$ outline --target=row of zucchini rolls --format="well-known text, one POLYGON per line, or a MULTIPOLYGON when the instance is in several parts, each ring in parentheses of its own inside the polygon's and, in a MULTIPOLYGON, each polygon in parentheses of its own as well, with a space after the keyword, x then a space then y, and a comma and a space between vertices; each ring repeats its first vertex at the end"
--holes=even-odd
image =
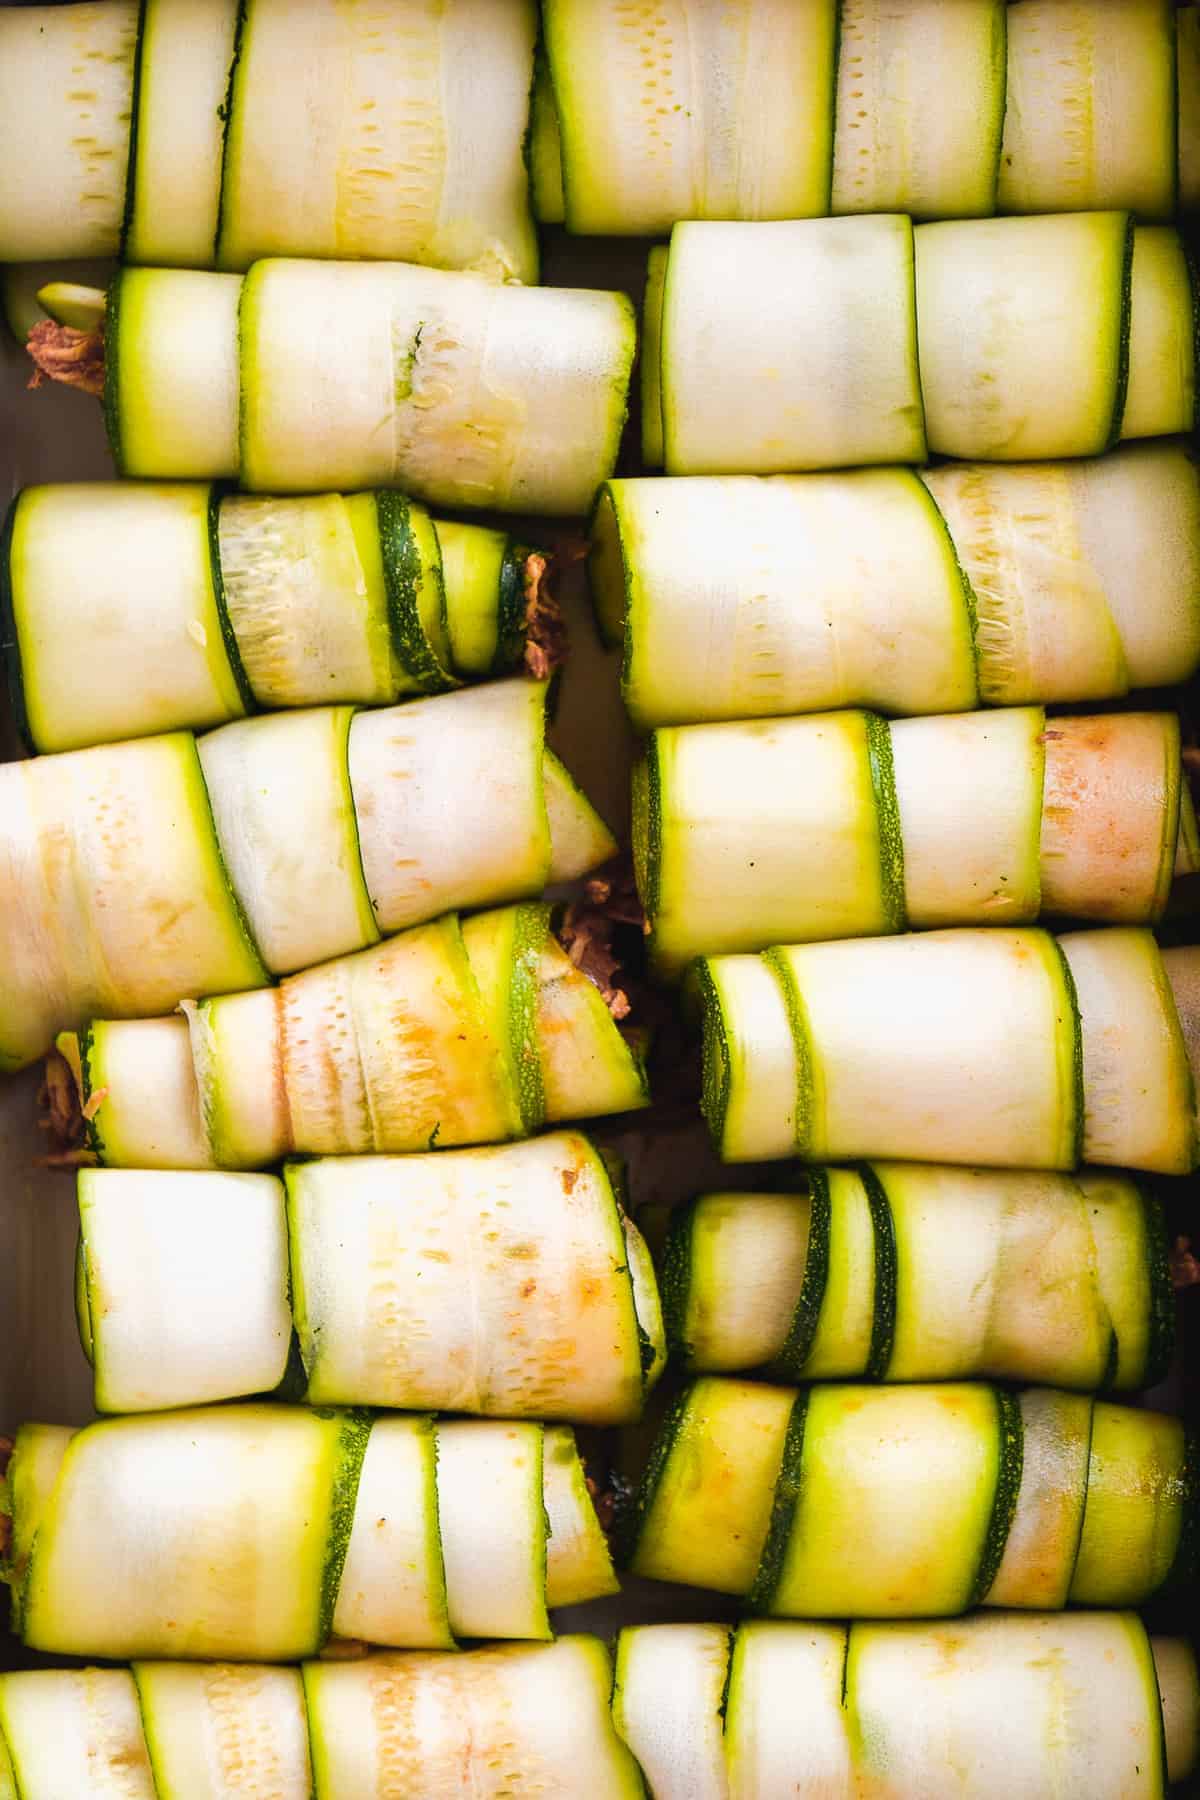
POLYGON ((1187 942, 1200 861, 1192 722, 1177 693, 1200 669, 1199 285, 1185 215, 1200 206, 1200 8, 1152 0, 492 0, 87 0, 0 10, 0 256, 6 317, 44 379, 100 399, 119 480, 25 486, 0 537, 0 633, 24 759, 0 767, 0 1069, 45 1065, 40 1117, 78 1214, 74 1309, 97 1417, 74 1427, 26 1419, 0 1445, 0 1566, 20 1644, 50 1665, 0 1674, 0 1800, 781 1799, 792 1796, 1157 1800, 1200 1764, 1200 1670, 1178 1634, 1200 1576, 1200 1442, 1163 1399, 1195 1267, 1173 1178, 1200 1165, 1200 947, 1187 942), (573 633, 597 631, 638 741, 616 832, 573 777, 562 585, 573 633), (644 304, 610 288, 537 285, 540 225, 643 238, 644 304))
POLYGON ((389 259, 536 280, 539 257, 533 215, 580 233, 655 235, 684 219, 778 219, 899 211, 936 219, 1118 207, 1158 220, 1200 203, 1200 27, 1195 6, 1147 0, 955 0, 766 0, 715 9, 687 0, 615 8, 600 0, 543 1, 491 0, 347 10, 316 0, 93 0, 6 15, 0 31, 0 260, 11 263, 122 253, 132 263, 239 269, 266 255, 389 259))

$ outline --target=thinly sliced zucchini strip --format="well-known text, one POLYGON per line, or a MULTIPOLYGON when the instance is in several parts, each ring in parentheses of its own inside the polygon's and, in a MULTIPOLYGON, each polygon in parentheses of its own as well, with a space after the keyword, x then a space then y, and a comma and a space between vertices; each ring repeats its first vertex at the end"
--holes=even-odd
POLYGON ((562 224, 564 217, 564 204, 560 130, 553 85, 544 52, 540 46, 535 57, 534 82, 531 96, 530 131, 527 147, 532 213, 539 224, 562 224))
POLYGON ((1163 226, 1140 226, 1135 230, 1132 275, 1128 385, 1120 432, 1126 440, 1190 432, 1195 424, 1200 307, 1196 267, 1178 230, 1163 226))
POLYGON ((217 229, 227 97, 237 38, 244 14, 237 0, 142 0, 133 125, 133 144, 122 251, 124 260, 136 264, 206 268, 212 261, 217 229))
POLYGON ((832 0, 813 0, 800 7, 778 0, 746 0, 715 8, 699 0, 667 0, 666 5, 613 8, 603 0, 550 0, 544 9, 546 46, 560 129, 565 218, 569 230, 590 233, 644 234, 667 231, 678 219, 790 219, 825 213, 829 205, 837 51, 837 9, 832 0))
POLYGON ((24 489, 15 503, 6 544, 7 570, 0 578, 7 590, 13 626, 10 671, 26 733, 37 751, 52 752, 191 726, 202 729, 241 716, 245 709, 236 656, 227 641, 222 598, 210 557, 210 497, 208 487, 87 483, 24 489))
POLYGON ((556 513, 585 512, 597 487, 611 473, 623 423, 635 335, 632 309, 623 295, 498 284, 480 276, 403 266, 265 260, 246 277, 240 312, 241 412, 240 473, 245 488, 289 492, 336 487, 402 486, 420 499, 445 505, 556 513))
POLYGON ((1098 208, 1126 208, 1145 218, 1170 218, 1176 195, 1174 8, 1166 0, 1024 0, 1008 13, 1007 98, 997 200, 999 211, 1050 214, 1098 208))
POLYGON ((921 383, 930 451, 946 456, 1004 461, 1097 455, 1120 436, 1128 362, 1132 226, 1127 213, 1109 210, 1033 218, 944 222, 919 226, 915 232, 916 304, 921 383))
POLYGON ((733 1634, 728 1626, 701 1623, 631 1627, 622 1630, 617 1642, 612 1702, 613 1721, 622 1739, 630 1746, 654 1794, 686 1793, 698 1800, 728 1800, 730 1790, 725 1767, 726 1694, 733 1634))
POLYGON ((497 280, 537 280, 537 245, 529 210, 523 146, 528 124, 537 12, 532 0, 456 0, 449 6, 422 0, 378 0, 370 7, 344 7, 331 0, 246 0, 240 24, 238 56, 230 87, 217 255, 222 266, 240 270, 269 255, 390 259, 485 271, 497 280))
POLYGON ((1006 9, 1002 0, 922 0, 900 6, 877 0, 843 0, 839 22, 839 46, 831 212, 842 214, 898 211, 925 218, 966 217, 994 212, 1005 99, 1006 9))
POLYGON ((104 408, 110 446, 120 475, 157 479, 234 479, 239 473, 239 312, 243 286, 240 276, 189 270, 127 268, 119 270, 109 291, 104 338, 105 378, 104 408))
POLYGON ((672 233, 662 310, 661 373, 665 468, 672 475, 760 473, 925 460, 926 446, 918 356, 912 225, 902 215, 758 223, 679 223, 672 233))
POLYGON ((591 1800, 639 1800, 644 1788, 636 1763, 614 1730, 608 1708, 613 1670, 607 1649, 597 1638, 567 1636, 552 1644, 491 1647, 464 1655, 426 1654, 370 1657, 362 1661, 309 1663, 304 1670, 316 1790, 320 1800, 392 1790, 450 1797, 466 1791, 497 1797, 505 1785, 543 1785, 548 1792, 585 1791, 591 1800))
POLYGON ((118 251, 123 214, 139 14, 138 0, 91 0, 88 4, 4 8, 0 18, 0 262, 22 262, 45 258, 112 256, 118 251))
POLYGON ((278 1800, 311 1800, 312 1782, 303 1684, 299 1670, 256 1664, 182 1664, 146 1661, 132 1666, 158 1800, 198 1800, 204 1795, 271 1794, 278 1800))
POLYGON ((0 1010, 0 1067, 18 1068, 45 1050, 60 1028, 82 1024, 89 1015, 116 1017, 164 1012, 188 991, 217 992, 261 983, 267 977, 233 897, 221 857, 195 743, 190 734, 179 734, 6 765, 3 769, 0 850, 0 957, 7 974, 0 1010))
POLYGON ((110 257, 67 261, 58 260, 0 263, 0 317, 18 345, 24 346, 34 326, 52 317, 38 296, 47 286, 65 281, 103 294, 112 280, 116 265, 110 257))
POLYGON ((4 1674, 0 1679, 0 1770, 11 1769, 14 1780, 8 1785, 0 1772, 0 1792, 16 1800, 16 1796, 86 1795, 101 1800, 159 1800, 148 1752, 134 1679, 129 1670, 90 1668, 4 1674))
POLYGON ((599 1153, 577 1134, 556 1134, 511 1147, 435 1156, 299 1163, 287 1170, 292 1275, 301 1353, 308 1375, 308 1399, 315 1404, 353 1403, 530 1418, 563 1417, 601 1425, 636 1418, 644 1396, 638 1315, 625 1256, 617 1201, 599 1153))
POLYGON ((978 1604, 1052 1608, 1071 1600, 1101 1606, 1142 1604, 1190 1557, 1196 1502, 1184 1428, 1177 1418, 1046 1389, 1017 1395, 981 1384, 816 1385, 798 1390, 707 1375, 685 1389, 659 1429, 625 1526, 623 1558, 635 1574, 747 1596, 752 1609, 787 1617, 870 1618, 956 1615, 978 1604))

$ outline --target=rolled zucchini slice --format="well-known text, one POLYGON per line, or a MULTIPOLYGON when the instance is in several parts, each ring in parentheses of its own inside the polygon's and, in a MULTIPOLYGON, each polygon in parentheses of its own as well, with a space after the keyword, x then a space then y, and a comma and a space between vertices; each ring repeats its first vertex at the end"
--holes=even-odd
POLYGON ((1127 212, 1109 211, 1032 218, 935 223, 919 226, 915 232, 916 306, 921 382, 929 449, 944 456, 1004 461, 1095 455, 1110 447, 1120 435, 1127 383, 1133 229, 1127 212))
POLYGON ((280 1800, 311 1800, 312 1783, 303 1682, 298 1669, 255 1664, 187 1664, 145 1661, 134 1664, 132 1670, 158 1800, 200 1800, 210 1794, 224 1800, 241 1788, 249 1797, 271 1792, 280 1800))
MULTIPOLYGON (((87 1169, 79 1171, 79 1323, 94 1372, 98 1411, 136 1413, 303 1388, 310 1406, 393 1406, 512 1418, 569 1418, 598 1426, 634 1421, 663 1361, 655 1277, 647 1259, 636 1283, 630 1269, 641 1238, 622 1212, 600 1152, 577 1134, 554 1134, 517 1147, 424 1157, 353 1157, 287 1166, 285 1191, 274 1176, 87 1169), (299 1359, 290 1353, 294 1315, 299 1359)), ((597 1559, 596 1520, 569 1485, 575 1446, 556 1439, 556 1502, 564 1534, 597 1559)))
POLYGON ((835 214, 905 212, 922 219, 986 215, 994 212, 1005 101, 1006 9, 1002 0, 920 0, 917 4, 894 8, 874 0, 844 0, 840 15, 831 212, 835 214))
POLYGON ((635 774, 633 797, 635 868, 655 962, 674 973, 698 955, 766 948, 769 944, 876 935, 912 927, 1031 922, 1043 911, 1082 920, 1145 922, 1159 919, 1169 897, 1179 836, 1181 774, 1177 718, 1172 714, 1121 714, 1048 720, 1040 707, 888 722, 856 710, 794 719, 686 726, 654 732, 635 774))
POLYGON ((364 13, 322 0, 247 0, 239 22, 238 54, 229 89, 217 254, 220 266, 242 270, 259 257, 275 255, 387 259, 485 271, 497 280, 537 281, 538 259, 523 159, 537 23, 533 0, 458 0, 450 7, 422 7, 391 0, 364 13), (292 147, 303 140, 307 150, 299 160, 292 147))
POLYGON ((533 905, 476 915, 461 928, 454 915, 413 929, 367 951, 294 975, 278 986, 183 1003, 186 1019, 96 1020, 82 1033, 62 1033, 53 1074, 63 1093, 65 1145, 111 1167, 256 1169, 295 1154, 410 1153, 526 1136, 546 1124, 644 1107, 649 1101, 638 1030, 621 1032, 605 997, 561 949, 550 930, 551 908, 533 905))
POLYGON ((1170 218, 1176 203, 1175 78, 1174 16, 1169 0, 1032 0, 1008 15, 1007 94, 997 202, 1001 212, 1059 213, 1121 207, 1149 219, 1170 218))
POLYGON ((669 230, 677 220, 790 219, 820 215, 829 210, 837 56, 837 7, 829 0, 797 7, 775 0, 714 9, 702 0, 674 0, 654 13, 620 14, 600 0, 551 0, 544 10, 545 42, 560 127, 565 220, 569 231, 648 235, 669 230), (588 78, 599 66, 606 73, 602 84, 588 78))
POLYGON ((160 1800, 147 1747, 134 1679, 129 1669, 85 1669, 6 1673, 0 1677, 0 1770, 12 1772, 8 1784, 0 1773, 0 1793, 15 1800, 18 1794, 35 1800, 57 1794, 95 1795, 97 1800, 160 1800))
POLYGON ((28 262, 41 258, 115 256, 120 242, 128 161, 134 69, 139 23, 138 0, 92 0, 87 4, 5 8, 0 29, 0 262, 28 262))
POLYGON ((137 264, 204 268, 213 261, 221 188, 223 144, 230 77, 241 25, 237 0, 144 0, 141 12, 132 126, 131 166, 125 204, 123 260, 137 264))
POLYGON ((82 1169, 78 1177, 82 1287, 96 1406, 100 1412, 142 1412, 270 1392, 280 1386, 288 1366, 292 1334, 287 1235, 281 1182, 268 1175, 82 1169))
POLYGON ((1200 479, 1194 459, 1178 444, 1125 445, 1103 458, 1051 465, 945 464, 922 475, 943 514, 975 600, 981 699, 992 704, 1085 700, 1188 679, 1200 654, 1200 612, 1194 599, 1200 574, 1200 479), (1143 581, 1148 569, 1156 571, 1151 589, 1143 581))
POLYGON ((686 1389, 659 1429, 627 1524, 622 1556, 635 1574, 738 1594, 757 1612, 823 1618, 950 1616, 980 1604, 1041 1608, 1064 1605, 1068 1597, 1096 1605, 1140 1604, 1161 1588, 1173 1566, 1182 1574, 1193 1554, 1196 1499, 1185 1430, 1177 1419, 1045 1389, 1015 1395, 982 1384, 821 1385, 794 1390, 708 1375, 686 1389), (1092 1414, 1103 1422, 1098 1449, 1092 1414))
POLYGON ((81 483, 24 489, 15 499, 0 553, 0 600, 11 622, 6 643, 12 699, 28 740, 37 751, 58 751, 184 727, 204 730, 252 710, 342 702, 382 705, 535 664, 547 674, 558 651, 541 626, 557 614, 544 592, 546 558, 502 532, 477 525, 431 520, 424 508, 395 493, 277 497, 225 495, 202 484, 81 483))
POLYGON ((778 949, 759 958, 715 957, 700 963, 704 1062, 704 1110, 715 1142, 726 1161, 793 1154, 819 1161, 864 1155, 1061 1169, 1076 1165, 1082 1110, 1077 1071, 1078 1031, 1067 967, 1053 939, 1037 930, 950 931, 778 949), (877 1032, 875 1018, 920 1022, 893 1044, 877 1032), (746 967, 757 971, 752 984, 741 976, 746 967))
POLYGON ((1154 1799, 1193 1768, 1197 1683, 1194 1657, 1183 1640, 1150 1639, 1133 1614, 975 1617, 952 1624, 861 1623, 847 1626, 751 1621, 735 1628, 682 1624, 625 1627, 618 1639, 614 1718, 663 1800, 742 1800, 785 1791, 920 1793, 947 1799, 966 1782, 979 1800, 1005 1800, 1018 1780, 1035 1792, 1049 1780, 1105 1800, 1154 1799), (697 1739, 706 1729, 714 1740, 710 1760, 703 1759, 697 1739), (714 1693, 721 1709, 709 1724, 709 1702, 714 1693))
POLYGON ((109 444, 120 475, 160 480, 233 479, 239 474, 239 316, 243 280, 231 274, 157 268, 120 269, 109 289, 103 341, 105 381, 104 408, 109 444))
POLYGON ((608 1424, 629 1421, 640 1413, 644 1389, 639 1313, 624 1247, 619 1205, 600 1154, 578 1134, 553 1134, 524 1145, 411 1158, 380 1158, 292 1164, 286 1174, 294 1304, 310 1402, 317 1405, 351 1403, 608 1424))
POLYGON ((0 959, 8 972, 0 1015, 0 1067, 19 1068, 43 1051, 60 1028, 82 1024, 90 1013, 118 1017, 164 1012, 186 992, 219 992, 261 984, 268 977, 229 886, 196 747, 191 734, 177 734, 12 764, 3 769, 3 842, 0 851, 0 959))
POLYGON ((336 487, 401 486, 420 499, 445 505, 554 513, 582 513, 614 466, 636 339, 632 308, 624 296, 590 291, 529 288, 411 266, 265 261, 247 275, 240 309, 241 481, 248 490, 290 492, 336 487))
POLYGON ((38 296, 50 285, 65 281, 72 285, 83 285, 102 294, 112 280, 115 264, 111 258, 95 258, 69 262, 58 260, 16 263, 0 263, 0 317, 18 345, 24 346, 34 326, 52 318, 38 296))
POLYGON ((0 576, 11 618, 10 685, 27 736, 37 751, 55 752, 190 726, 203 729, 242 716, 248 704, 237 647, 230 640, 221 590, 210 553, 211 499, 208 487, 88 483, 26 488, 15 500, 5 541, 5 570, 0 576))
MULTIPOLYGON (((249 1403, 102 1421, 74 1434, 34 1498, 34 1520, 22 1516, 25 1489, 9 1481, 6 1504, 16 1538, 29 1545, 21 1587, 20 1625, 28 1646, 72 1655, 161 1657, 167 1645, 180 1660, 295 1659, 342 1635, 420 1647, 449 1647, 452 1629, 471 1636, 548 1637, 547 1516, 543 1484, 543 1427, 530 1422, 459 1420, 435 1425, 416 1415, 383 1415, 249 1403)), ((588 1600, 612 1587, 585 1531, 557 1552, 556 1581, 588 1600)))
POLYGON ((736 1373, 765 1367, 790 1380, 840 1376, 927 1381, 985 1377, 1052 1382, 1064 1388, 1140 1387, 1161 1378, 1169 1358, 1173 1309, 1160 1206, 1127 1176, 1061 1175, 876 1162, 861 1170, 809 1170, 807 1193, 705 1193, 675 1214, 661 1264, 664 1302, 674 1354, 695 1371, 736 1373))
POLYGON ((1135 230, 1132 275, 1128 385, 1120 434, 1127 439, 1191 432, 1196 418, 1197 361, 1200 342, 1200 291, 1196 266, 1178 230, 1163 226, 1140 226, 1135 230))
POLYGON ((894 469, 772 478, 619 479, 604 485, 592 519, 589 573, 596 616, 607 643, 622 646, 625 702, 638 728, 801 713, 864 705, 892 715, 952 712, 986 704, 1097 700, 1188 679, 1200 658, 1200 480, 1194 460, 1179 443, 1126 445, 1102 458, 1055 464, 944 464, 921 475, 894 469))
POLYGON ((702 1104, 714 1142, 727 1162, 797 1155, 807 1160, 868 1156, 1065 1170, 1085 1159, 1168 1173, 1185 1173, 1196 1155, 1194 951, 1174 951, 1169 969, 1148 930, 1070 933, 1059 941, 1029 929, 959 930, 773 949, 760 956, 717 956, 695 964, 688 985, 699 1011, 704 1059, 702 1104), (893 1051, 868 1021, 878 1005, 881 1017, 921 1022, 893 1051))
POLYGON ((912 225, 900 214, 848 219, 742 223, 684 222, 672 231, 663 299, 661 335, 661 388, 665 470, 674 475, 765 473, 897 462, 924 462, 926 445, 918 355, 912 225))
POLYGON ((461 1791, 464 1780, 482 1795, 494 1790, 499 1782, 540 1783, 564 1793, 580 1787, 597 1800, 637 1800, 644 1788, 636 1762, 614 1729, 608 1707, 613 1672, 607 1648, 596 1638, 565 1636, 552 1644, 491 1647, 452 1657, 434 1654, 372 1657, 359 1662, 310 1662, 303 1670, 317 1795, 322 1800, 395 1788, 448 1796, 461 1791))

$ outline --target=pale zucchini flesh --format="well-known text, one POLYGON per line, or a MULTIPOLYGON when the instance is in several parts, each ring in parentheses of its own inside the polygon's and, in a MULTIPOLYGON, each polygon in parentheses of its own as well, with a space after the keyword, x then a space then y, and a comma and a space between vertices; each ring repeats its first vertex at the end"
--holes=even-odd
POLYGON ((1096 208, 1126 208, 1144 218, 1169 218, 1175 206, 1176 186, 1174 18, 1167 0, 1024 0, 1008 14, 1007 98, 997 200, 1001 212, 1054 214, 1096 208))
POLYGON ((200 738, 198 748, 224 861, 231 883, 267 967, 275 974, 287 973, 353 951, 378 940, 379 930, 365 881, 348 757, 355 709, 341 706, 282 712, 238 722, 200 738))
POLYGON ((572 1428, 564 1425, 547 1426, 543 1442, 543 1494, 548 1523, 546 1595, 548 1609, 553 1609, 620 1592, 608 1540, 598 1518, 572 1428))
POLYGON ((337 1638, 429 1648, 453 1648, 447 1609, 447 1591, 440 1523, 436 1426, 427 1417, 398 1415, 378 1418, 373 1422, 361 1468, 348 1540, 332 1620, 332 1630, 337 1638))
POLYGON ((798 6, 771 0, 713 8, 698 0, 669 0, 662 6, 613 9, 602 0, 549 0, 543 25, 560 131, 565 221, 571 232, 649 234, 669 230, 678 219, 790 219, 823 214, 829 207, 837 52, 837 7, 829 0, 798 6))
POLYGON ((903 214, 756 223, 684 222, 672 232, 663 303, 661 358, 665 468, 673 475, 754 474, 926 460, 922 373, 918 371, 913 228, 903 214))
POLYGON ((281 1183, 273 1176, 248 1174, 82 1169, 77 1178, 82 1264, 97 1410, 104 1412, 143 1412, 272 1392, 285 1377, 292 1335, 287 1244, 281 1183))
POLYGON ((233 479, 239 474, 239 314, 243 281, 235 275, 188 270, 126 268, 119 270, 109 291, 105 329, 105 415, 110 445, 120 475, 163 480, 233 479))
POLYGON ((240 23, 238 56, 230 88, 217 254, 221 267, 242 269, 261 256, 372 258, 482 270, 496 280, 536 282, 538 262, 522 152, 527 126, 537 20, 533 0, 457 0, 453 6, 385 0, 368 8, 346 8, 326 0, 248 0, 240 23))
POLYGON ((401 487, 419 499, 449 506, 558 514, 586 512, 598 485, 612 472, 623 422, 635 340, 633 312, 625 296, 596 291, 497 284, 479 276, 403 265, 269 260, 255 264, 245 281, 240 311, 241 484, 254 492, 401 487))
POLYGON ((1030 1609, 1061 1609, 1067 1602, 1079 1549, 1086 1500, 1094 1407, 1089 1396, 1036 1388, 1020 1394, 1022 1453, 1020 1486, 1004 1550, 985 1598, 988 1605, 1030 1609))
POLYGON ((299 1670, 256 1664, 191 1665, 146 1661, 132 1666, 158 1800, 224 1800, 240 1793, 247 1800, 311 1800, 312 1784, 303 1683, 299 1670))
POLYGON ((634 1754, 653 1794, 685 1793, 697 1800, 730 1800, 730 1784, 726 1766, 726 1694, 734 1635, 727 1626, 701 1623, 626 1626, 617 1639, 611 1712, 617 1731, 634 1754))
POLYGON ((605 637, 624 646, 623 695, 638 727, 808 712, 843 706, 871 706, 887 713, 948 712, 977 704, 971 596, 943 522, 914 473, 888 469, 769 478, 731 477, 612 481, 603 489, 592 522, 591 582, 594 602, 605 637))
POLYGON ((226 102, 239 19, 238 0, 142 0, 130 172, 122 250, 123 260, 142 265, 205 267, 212 263, 217 231, 226 102))
POLYGON ((87 4, 4 9, 0 33, 0 262, 27 262, 45 258, 113 256, 118 252, 123 214, 139 12, 137 0, 92 0, 87 4))
POLYGON ((1135 229, 1132 271, 1128 384, 1120 431, 1125 440, 1191 432, 1196 416, 1198 317, 1200 302, 1196 264, 1179 231, 1168 226, 1139 226, 1135 229))
POLYGON ((7 1741, 7 1755, 0 1757, 0 1768, 10 1760, 16 1784, 8 1792, 33 1800, 55 1796, 84 1795, 93 1800, 160 1800, 145 1742, 134 1680, 128 1669, 83 1669, 4 1673, 0 1678, 0 1745, 7 1741))
POLYGON ((1112 211, 1031 218, 942 222, 918 226, 914 235, 921 386, 930 450, 944 456, 1005 461, 1096 455, 1110 447, 1120 433, 1126 383, 1132 225, 1126 212, 1112 211))
POLYGON ((543 1434, 540 1426, 521 1422, 471 1420, 440 1424, 437 1429, 437 1487, 449 1626, 457 1636, 549 1639, 552 1634, 547 1611, 547 1518, 543 1497, 543 1434))
POLYGON ((201 728, 239 717, 246 709, 235 663, 230 656, 210 555, 209 490, 204 486, 75 484, 24 490, 16 503, 7 546, 7 573, 24 721, 32 746, 41 753, 171 730, 181 723, 201 728))
POLYGON ((1005 101, 1006 9, 1002 0, 920 0, 914 5, 879 4, 879 0, 843 0, 840 14, 831 211, 837 214, 903 212, 922 219, 987 215, 994 211, 1005 101))

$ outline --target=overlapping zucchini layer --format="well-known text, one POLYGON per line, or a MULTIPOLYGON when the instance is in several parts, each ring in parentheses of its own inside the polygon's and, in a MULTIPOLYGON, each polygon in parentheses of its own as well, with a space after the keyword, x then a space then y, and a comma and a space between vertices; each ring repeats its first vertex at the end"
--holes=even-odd
POLYGON ((624 646, 623 692, 639 728, 867 706, 891 714, 943 713, 987 705, 1097 700, 1187 680, 1200 660, 1200 482, 1194 460, 1179 443, 1126 445, 1103 458, 1051 464, 942 464, 921 474, 895 468, 797 476, 618 479, 603 487, 592 521, 591 584, 598 622, 608 643, 624 646))
POLYGON ((673 1214, 661 1264, 665 1315, 675 1354, 692 1370, 733 1372, 767 1368, 785 1379, 870 1378, 897 1381, 984 1378, 1043 1381, 1085 1390, 1150 1387, 1165 1376, 1174 1337, 1174 1312, 1161 1205, 1131 1177, 1094 1171, 1077 1176, 878 1162, 859 1168, 812 1168, 802 1192, 706 1193, 673 1214))
POLYGON ((709 1375, 684 1390, 660 1430, 624 1528, 623 1558, 633 1573, 737 1595, 757 1612, 786 1617, 916 1618, 958 1614, 980 1604, 1042 1609, 1075 1604, 1122 1606, 1142 1604, 1168 1583, 1195 1579, 1200 1519, 1195 1442, 1179 1419, 1046 1388, 1013 1393, 980 1384, 780 1387, 709 1375))
POLYGON ((297 1659, 338 1638, 434 1649, 475 1637, 549 1638, 548 1606, 614 1591, 615 1577, 569 1431, 524 1421, 460 1420, 256 1403, 123 1417, 56 1434, 47 1448, 45 1427, 22 1427, 10 1461, 5 1508, 12 1523, 12 1550, 3 1574, 12 1589, 13 1622, 28 1647, 84 1656, 297 1659))
MULTIPOLYGON (((516 679, 371 712, 339 707, 289 711, 233 722, 198 740, 185 731, 11 764, 0 770, 0 957, 7 979, 0 1007, 0 1067, 18 1068, 45 1050, 57 1030, 88 1021, 164 1013, 184 997, 236 993, 320 958, 337 956, 455 906, 487 904, 541 893, 548 882, 581 874, 613 854, 612 836, 544 742, 545 686, 516 679)), ((260 1004, 269 1013, 279 998, 271 993, 260 1004)))
POLYGON ((635 1282, 633 1263, 647 1256, 636 1228, 625 1216, 601 1153, 581 1135, 558 1133, 508 1148, 429 1155, 321 1160, 289 1164, 283 1176, 83 1169, 79 1176, 81 1333, 95 1372, 95 1404, 104 1412, 152 1411, 300 1387, 313 1405, 359 1405, 606 1424, 633 1421, 661 1365, 665 1343, 653 1271, 635 1282))
POLYGON ((1068 1171, 1083 1161, 1175 1174, 1190 1173, 1197 1155, 1195 1083, 1200 1041, 1194 1001, 1196 950, 1173 950, 1165 959, 1150 930, 1120 927, 1052 936, 1035 928, 964 929, 776 948, 759 955, 715 956, 691 965, 690 992, 701 1019, 704 1044, 703 1108, 716 1146, 728 1162, 792 1156, 818 1162, 870 1157, 1068 1171))

